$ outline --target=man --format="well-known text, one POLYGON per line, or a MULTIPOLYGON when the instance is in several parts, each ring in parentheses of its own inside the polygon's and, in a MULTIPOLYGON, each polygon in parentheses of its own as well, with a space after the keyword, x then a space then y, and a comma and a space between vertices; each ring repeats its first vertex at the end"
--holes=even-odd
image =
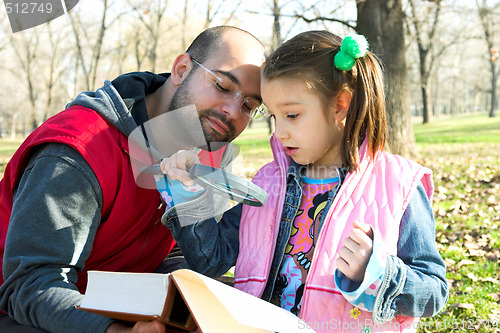
POLYGON ((166 329, 160 322, 139 322, 132 328, 110 319, 75 309, 82 299, 86 284, 86 274, 89 269, 119 271, 153 272, 172 249, 175 243, 169 230, 158 222, 165 210, 158 191, 137 186, 130 161, 127 135, 149 120, 183 106, 196 105, 205 138, 209 142, 232 141, 248 124, 252 111, 260 101, 260 67, 264 60, 265 50, 257 39, 245 31, 232 27, 217 27, 206 30, 196 38, 186 52, 176 57, 170 74, 134 73, 123 75, 93 93, 83 93, 69 104, 66 110, 53 117, 32 133, 12 158, 0 183, 0 252, 5 247, 3 258, 3 284, 0 288, 0 309, 9 313, 0 315, 0 332, 162 332, 166 329))

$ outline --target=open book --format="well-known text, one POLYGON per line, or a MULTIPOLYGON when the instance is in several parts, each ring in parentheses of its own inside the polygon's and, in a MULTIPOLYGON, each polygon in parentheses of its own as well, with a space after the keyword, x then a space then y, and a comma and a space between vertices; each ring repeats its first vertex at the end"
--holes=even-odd
POLYGON ((210 333, 215 332, 219 333, 272 332, 315 332, 297 317, 289 312, 274 305, 215 280, 187 269, 182 269, 169 274, 145 273, 126 273, 95 271, 88 271, 88 284, 84 299, 79 309, 121 320, 133 321, 158 319, 166 324, 169 330, 177 332, 191 332, 197 330, 210 333))

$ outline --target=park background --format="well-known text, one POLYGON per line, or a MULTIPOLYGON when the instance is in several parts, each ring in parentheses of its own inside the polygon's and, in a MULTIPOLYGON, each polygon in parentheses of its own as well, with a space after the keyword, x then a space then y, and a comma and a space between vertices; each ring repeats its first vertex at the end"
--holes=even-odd
MULTIPOLYGON (((22 32, 12 33, 3 2, 0 8, 0 178, 9 159, 22 141, 34 128, 59 111, 80 92, 99 88, 105 80, 132 71, 169 72, 174 57, 183 51, 194 37, 206 27, 224 24, 234 25, 252 32, 270 50, 301 31, 315 29, 327 29, 341 36, 356 32, 367 35, 372 51, 382 59, 386 73, 389 133, 388 149, 417 161, 433 170, 435 186, 433 206, 436 219, 436 241, 448 268, 447 277, 450 289, 449 303, 437 317, 423 320, 420 332, 499 332, 500 308, 500 117, 496 117, 499 68, 500 28, 500 1, 482 0, 343 0, 233 0, 82 0, 69 13, 48 23, 22 32)), ((272 159, 268 143, 269 129, 265 119, 255 121, 235 142, 240 146, 244 163, 244 176, 250 179, 261 166, 272 159)))

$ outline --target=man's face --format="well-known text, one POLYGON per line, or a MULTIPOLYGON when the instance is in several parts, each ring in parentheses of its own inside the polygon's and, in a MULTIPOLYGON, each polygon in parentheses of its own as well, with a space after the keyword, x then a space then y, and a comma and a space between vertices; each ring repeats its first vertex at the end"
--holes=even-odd
POLYGON ((248 100, 261 100, 260 93, 260 67, 264 59, 264 51, 259 43, 248 35, 230 31, 224 35, 222 44, 200 67, 193 59, 191 70, 179 86, 171 100, 168 110, 172 110, 189 105, 196 105, 205 137, 208 142, 229 142, 235 139, 246 127, 250 120, 248 112, 248 100), (231 93, 225 91, 229 86, 231 93))
MULTIPOLYGON (((210 108, 201 109, 197 106, 197 110, 205 138, 207 142, 230 142, 239 134, 232 122, 227 115, 210 108), (214 129, 214 125, 218 126, 214 129)), ((195 104, 196 98, 190 95, 191 90, 189 84, 195 71, 191 71, 184 81, 180 85, 174 95, 169 106, 169 110, 174 110, 189 105, 195 104)))

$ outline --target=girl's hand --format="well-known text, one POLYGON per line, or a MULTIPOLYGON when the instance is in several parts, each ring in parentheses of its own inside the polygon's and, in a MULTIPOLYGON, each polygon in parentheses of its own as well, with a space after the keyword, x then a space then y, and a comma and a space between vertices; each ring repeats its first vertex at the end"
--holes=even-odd
POLYGON ((362 282, 363 280, 366 268, 373 249, 373 231, 369 225, 355 221, 353 225, 353 228, 349 235, 349 237, 344 239, 344 246, 339 251, 339 256, 336 261, 337 268, 348 278, 353 281, 362 282))
POLYGON ((187 169, 191 167, 195 164, 200 163, 198 155, 191 151, 181 150, 167 158, 163 159, 160 164, 161 169, 163 173, 167 174, 171 180, 178 180, 182 182, 185 186, 190 186, 194 185, 194 181, 190 178, 187 169))

